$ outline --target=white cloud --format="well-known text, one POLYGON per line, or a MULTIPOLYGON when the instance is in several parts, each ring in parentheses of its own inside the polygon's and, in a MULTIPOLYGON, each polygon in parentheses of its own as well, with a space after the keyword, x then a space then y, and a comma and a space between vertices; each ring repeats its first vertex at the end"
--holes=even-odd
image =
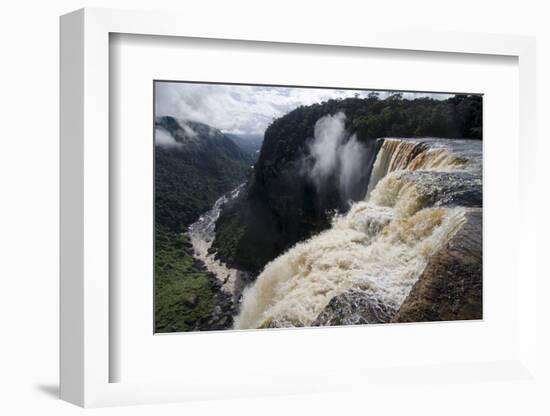
POLYGON ((181 126, 186 134, 191 138, 193 138, 197 136, 197 133, 188 125, 184 123, 180 125, 181 126))
POLYGON ((345 125, 345 116, 342 111, 333 116, 328 115, 318 120, 315 125, 314 130, 315 139, 310 143, 309 150, 314 160, 314 164, 311 171, 311 175, 319 186, 337 167, 339 149, 342 145, 346 136, 345 125))
POLYGON ((166 147, 177 147, 181 145, 181 144, 176 141, 173 137, 172 135, 165 131, 159 128, 155 129, 155 143, 157 146, 166 147))
MULTIPOLYGON (((223 131, 238 134, 262 134, 273 119, 279 117, 301 105, 307 105, 324 101, 331 99, 352 97, 357 94, 361 97, 366 97, 370 91, 310 88, 300 88, 234 85, 188 83, 170 82, 156 82, 155 109, 157 116, 167 115, 202 122, 223 131)), ((414 93, 405 93, 403 98, 415 98, 419 96, 431 96, 435 98, 447 98, 449 95, 414 93)), ((387 92, 380 92, 380 97, 384 98, 393 93, 387 92)))
POLYGON ((348 133, 345 129, 345 122, 346 116, 342 111, 332 116, 328 115, 323 117, 316 122, 314 129, 314 140, 310 142, 309 147, 310 154, 313 159, 313 165, 308 173, 318 189, 321 190, 328 177, 336 173, 339 181, 341 195, 346 201, 350 198, 353 187, 357 184, 361 176, 357 174, 364 165, 367 154, 364 146, 357 141, 355 134, 348 138, 348 133))

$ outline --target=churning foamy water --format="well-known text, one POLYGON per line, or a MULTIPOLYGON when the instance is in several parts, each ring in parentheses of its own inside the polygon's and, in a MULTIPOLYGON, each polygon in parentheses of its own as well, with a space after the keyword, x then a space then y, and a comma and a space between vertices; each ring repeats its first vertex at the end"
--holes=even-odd
POLYGON ((419 140, 399 139, 384 139, 373 168, 367 195, 363 201, 355 203, 347 214, 334 217, 331 228, 295 246, 268 264, 252 286, 245 290, 239 315, 235 319, 235 329, 255 328, 266 326, 308 326, 317 318, 332 298, 350 290, 366 292, 391 308, 397 310, 426 266, 428 259, 440 249, 464 223, 466 202, 481 195, 481 142, 434 139, 419 140))

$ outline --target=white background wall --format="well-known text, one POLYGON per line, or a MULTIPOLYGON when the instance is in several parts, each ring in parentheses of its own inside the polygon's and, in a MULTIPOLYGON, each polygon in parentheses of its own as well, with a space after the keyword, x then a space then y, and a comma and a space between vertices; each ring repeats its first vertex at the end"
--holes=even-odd
MULTIPOLYGON (((538 121, 539 143, 538 151, 539 227, 540 253, 544 255, 549 247, 544 236, 549 224, 545 217, 549 187, 544 167, 547 163, 549 129, 545 120, 550 113, 550 45, 549 14, 544 1, 485 1, 475 0, 445 1, 411 0, 385 1, 285 1, 243 1, 95 0, 81 1, 55 0, 47 1, 3 1, 0 11, 0 144, 0 176, 2 195, 0 203, 0 320, 2 333, 0 343, 0 414, 70 414, 82 412, 78 408, 56 400, 58 375, 58 16, 81 7, 104 7, 177 10, 185 12, 192 19, 203 19, 207 25, 212 14, 222 14, 238 23, 238 18, 279 21, 283 30, 288 25, 324 24, 327 31, 336 31, 344 25, 399 24, 410 27, 429 27, 443 30, 536 35, 538 43, 538 121)), ((484 414, 548 414, 549 406, 545 396, 550 389, 533 389, 531 384, 513 385, 499 383, 482 387, 463 384, 413 388, 397 393, 394 387, 388 386, 387 392, 373 397, 367 390, 361 396, 342 393, 302 397, 286 397, 94 410, 101 415, 146 414, 263 414, 372 414, 415 413, 447 415, 484 414)), ((543 351, 540 364, 548 371, 548 306, 540 303, 541 336, 543 351)), ((548 268, 540 258, 539 273, 549 277, 548 268)), ((547 293, 549 284, 543 283, 538 292, 547 293)))

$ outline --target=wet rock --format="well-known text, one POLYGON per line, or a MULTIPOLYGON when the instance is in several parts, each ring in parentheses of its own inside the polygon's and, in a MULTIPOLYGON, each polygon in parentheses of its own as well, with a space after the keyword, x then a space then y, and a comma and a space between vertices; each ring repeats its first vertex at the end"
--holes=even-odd
POLYGON ((214 274, 209 273, 211 284, 212 289, 213 289, 217 291, 221 290, 222 286, 222 282, 221 282, 216 278, 214 274))
POLYGON ((237 308, 239 307, 242 300, 242 295, 245 288, 254 282, 257 276, 251 273, 243 271, 238 271, 233 293, 233 300, 237 308))
POLYGON ((466 215, 466 222, 462 227, 439 252, 432 256, 423 272, 396 314, 391 322, 411 322, 482 319, 482 209, 470 209, 466 215))
POLYGON ((303 324, 301 322, 294 320, 290 320, 286 318, 269 318, 263 322, 257 329, 290 328, 303 327, 303 324))
POLYGON ((403 180, 414 182, 416 191, 423 203, 419 208, 430 206, 459 206, 476 208, 482 206, 482 181, 480 176, 477 172, 459 171, 444 172, 436 171, 402 171, 398 176, 403 180))
MULTIPOLYGON (((212 291, 212 300, 213 306, 211 311, 195 321, 187 322, 190 326, 192 331, 205 331, 229 329, 233 327, 233 317, 236 313, 235 306, 232 295, 224 290, 222 286, 222 282, 212 273, 206 271, 206 267, 202 261, 194 258, 193 262, 196 269, 204 271, 208 277, 209 281, 209 285, 212 291)), ((198 303, 198 298, 194 295, 190 295, 184 299, 186 303, 195 307, 198 303)))
POLYGON ((188 238, 184 238, 186 239, 181 239, 181 248, 185 250, 186 251, 192 252, 193 248, 191 243, 188 238))
POLYGON ((313 322, 311 326, 325 326, 348 325, 383 323, 389 322, 394 314, 396 310, 384 304, 370 293, 356 290, 352 290, 332 298, 328 304, 313 322))
POLYGON ((193 268, 200 271, 205 272, 207 271, 207 269, 205 265, 201 260, 194 258, 193 259, 193 268))

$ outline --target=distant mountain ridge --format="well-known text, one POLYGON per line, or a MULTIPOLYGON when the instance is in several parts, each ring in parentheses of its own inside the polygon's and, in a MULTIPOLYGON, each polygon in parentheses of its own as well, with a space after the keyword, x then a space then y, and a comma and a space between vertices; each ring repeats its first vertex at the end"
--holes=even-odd
POLYGON ((155 160, 156 224, 180 233, 203 212, 207 210, 221 195, 244 181, 253 159, 232 140, 219 130, 202 123, 165 116, 155 118, 155 160), (173 141, 169 142, 158 139, 167 133, 173 141))
POLYGON ((253 158, 254 162, 258 159, 261 147, 263 142, 264 136, 263 134, 238 134, 224 133, 228 137, 243 150, 253 158))

